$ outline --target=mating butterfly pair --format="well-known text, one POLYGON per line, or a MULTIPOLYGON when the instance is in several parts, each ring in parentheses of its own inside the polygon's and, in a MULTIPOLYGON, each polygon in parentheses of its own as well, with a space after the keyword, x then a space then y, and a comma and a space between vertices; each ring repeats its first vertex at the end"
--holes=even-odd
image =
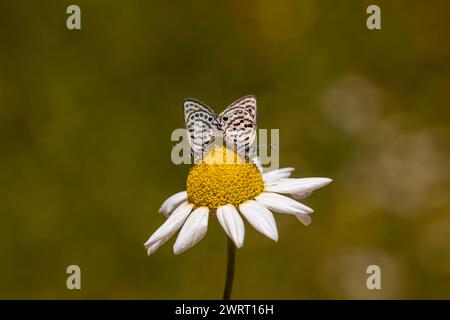
POLYGON ((212 109, 205 104, 195 99, 187 98, 184 102, 184 112, 186 129, 188 130, 188 138, 194 159, 203 158, 204 155, 213 144, 217 137, 221 137, 226 144, 227 148, 231 149, 247 159, 253 142, 256 136, 257 116, 256 96, 249 95, 241 98, 232 103, 221 113, 217 117, 212 109))

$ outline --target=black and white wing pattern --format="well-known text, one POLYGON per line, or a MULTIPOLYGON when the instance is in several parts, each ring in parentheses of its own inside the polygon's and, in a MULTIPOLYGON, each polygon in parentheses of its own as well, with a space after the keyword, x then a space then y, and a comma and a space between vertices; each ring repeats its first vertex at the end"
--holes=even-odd
POLYGON ((251 146, 256 136, 257 118, 257 105, 255 96, 249 95, 241 98, 232 103, 219 115, 217 119, 228 147, 231 147, 241 155, 248 155, 251 146))
POLYGON ((185 124, 187 131, 188 139, 195 157, 203 156, 204 151, 214 142, 216 136, 221 134, 221 130, 215 114, 213 110, 203 103, 195 99, 189 98, 184 100, 183 108, 184 107, 185 124))

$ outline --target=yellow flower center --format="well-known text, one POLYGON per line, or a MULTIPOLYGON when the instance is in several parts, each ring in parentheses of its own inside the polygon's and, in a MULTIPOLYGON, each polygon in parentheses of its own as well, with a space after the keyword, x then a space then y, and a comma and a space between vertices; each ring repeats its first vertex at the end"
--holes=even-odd
POLYGON ((196 206, 204 206, 214 209, 227 204, 231 204, 236 206, 248 200, 252 199, 263 191, 264 186, 262 177, 256 165, 251 163, 246 162, 242 159, 234 152, 221 146, 217 146, 198 164, 193 167, 190 171, 187 180, 187 188, 188 200, 196 206))

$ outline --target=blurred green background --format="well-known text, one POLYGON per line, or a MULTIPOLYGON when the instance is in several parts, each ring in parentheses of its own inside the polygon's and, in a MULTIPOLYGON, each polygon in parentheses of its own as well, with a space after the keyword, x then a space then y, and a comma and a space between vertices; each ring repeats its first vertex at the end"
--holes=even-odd
POLYGON ((225 273, 226 237, 216 220, 211 218, 208 234, 198 245, 178 257, 172 254, 173 239, 148 258, 143 243, 165 219, 156 211, 168 196, 184 189, 189 166, 171 164, 171 131, 183 126, 182 102, 185 97, 198 97, 219 112, 230 102, 247 93, 258 96, 260 128, 280 128, 280 165, 296 167, 295 177, 326 176, 336 181, 303 202, 315 209, 312 224, 306 228, 290 215, 276 215, 280 238, 276 244, 247 225, 245 245, 238 253, 233 298, 252 299, 307 299, 450 298, 449 108, 450 96, 450 1, 376 1, 382 12, 382 30, 369 31, 366 27, 366 9, 373 1, 152 1, 0 1, 0 298, 213 299, 221 297, 225 273), (82 291, 66 290, 66 266, 77 263, 82 269, 82 291), (69 31, 66 27, 66 6, 75 3, 81 7, 82 31, 69 31), (373 263, 382 267, 382 291, 366 289, 366 268, 373 263))

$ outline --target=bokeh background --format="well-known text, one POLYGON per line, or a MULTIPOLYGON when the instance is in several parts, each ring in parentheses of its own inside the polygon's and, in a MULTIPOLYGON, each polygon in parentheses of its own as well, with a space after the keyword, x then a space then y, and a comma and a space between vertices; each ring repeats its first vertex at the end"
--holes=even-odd
POLYGON ((450 96, 450 1, 375 1, 382 9, 382 30, 371 31, 366 28, 366 9, 373 1, 290 0, 278 1, 49 1, 0 1, 0 298, 201 299, 221 298, 225 273, 226 237, 213 218, 207 235, 197 246, 177 257, 171 252, 174 239, 149 258, 142 244, 165 219, 156 211, 168 196, 184 189, 189 165, 174 165, 170 159, 172 130, 183 126, 182 101, 185 97, 197 97, 219 111, 241 95, 254 94, 259 98, 259 128, 280 128, 280 166, 296 166, 296 177, 320 176, 331 177, 336 181, 303 202, 315 209, 312 226, 304 227, 292 216, 276 215, 280 238, 276 244, 247 225, 245 245, 238 253, 233 298, 254 299, 347 299, 450 298, 449 108, 450 96), (66 27, 66 6, 75 3, 81 7, 82 31, 69 31, 66 27), (382 291, 366 289, 366 268, 373 263, 382 267, 382 291), (73 264, 81 266, 82 291, 66 289, 66 266, 73 264))

